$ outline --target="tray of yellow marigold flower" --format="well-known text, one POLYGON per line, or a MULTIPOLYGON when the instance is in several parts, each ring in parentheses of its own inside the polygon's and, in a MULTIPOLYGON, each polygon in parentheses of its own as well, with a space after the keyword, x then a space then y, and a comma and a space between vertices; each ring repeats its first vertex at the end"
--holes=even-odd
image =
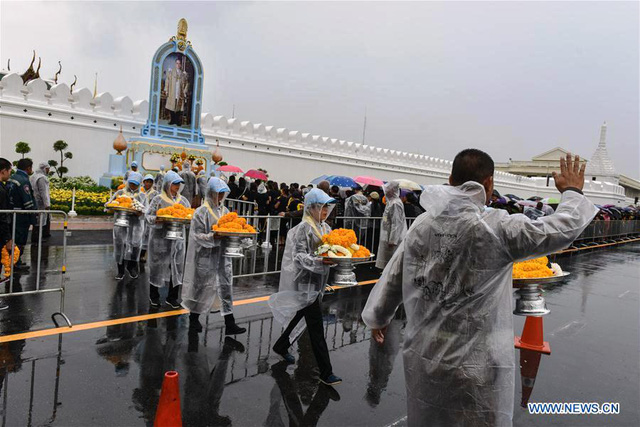
POLYGON ((549 262, 546 256, 530 260, 514 263, 512 272, 513 284, 515 287, 533 283, 539 284, 554 283, 563 281, 571 273, 563 271, 558 264, 549 262))
POLYGON ((117 211, 129 213, 137 213, 143 211, 144 207, 139 201, 128 196, 119 196, 114 199, 106 204, 106 208, 111 211, 117 211))
POLYGON ((322 236, 322 245, 319 246, 315 253, 317 256, 329 258, 334 262, 338 264, 343 262, 350 263, 368 261, 374 255, 363 245, 359 245, 354 231, 349 229, 336 229, 322 236))
POLYGON ((256 235, 257 233, 254 227, 247 223, 246 219, 238 216, 236 212, 230 212, 220 218, 216 224, 212 226, 212 229, 217 235, 230 237, 241 236, 256 235))
POLYGON ((156 221, 163 222, 170 222, 174 223, 185 224, 190 223, 195 209, 189 208, 181 204, 177 203, 171 206, 159 209, 156 214, 156 221))

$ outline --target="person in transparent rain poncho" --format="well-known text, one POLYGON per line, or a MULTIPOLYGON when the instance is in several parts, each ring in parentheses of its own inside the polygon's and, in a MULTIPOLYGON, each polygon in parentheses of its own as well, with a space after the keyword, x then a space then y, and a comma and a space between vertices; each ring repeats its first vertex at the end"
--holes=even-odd
POLYGON ((130 169, 126 171, 123 178, 123 182, 125 183, 128 181, 129 177, 130 174, 134 173, 138 173, 138 165, 137 161, 133 161, 130 165, 130 169))
POLYGON ((581 192, 584 182, 584 167, 580 168, 579 157, 561 159, 561 174, 554 173, 555 185, 562 195, 557 211, 552 216, 531 220, 520 213, 512 215, 501 209, 485 209, 493 190, 494 163, 490 156, 480 150, 468 149, 458 154, 454 160, 448 185, 427 186, 420 199, 425 211, 413 224, 369 295, 362 317, 377 343, 385 343, 385 328, 389 325, 398 306, 403 303, 407 318, 403 344, 403 350, 409 426, 511 426, 513 417, 515 370, 512 294, 512 268, 514 262, 535 258, 561 250, 571 244, 594 218, 598 210, 581 192))
POLYGON ((389 181, 383 188, 386 201, 380 229, 380 240, 376 257, 376 267, 380 269, 384 269, 398 247, 403 240, 407 232, 407 224, 405 216, 404 206, 399 196, 400 192, 399 183, 396 181, 389 181))
MULTIPOLYGON (((354 188, 354 194, 346 199, 344 216, 348 218, 351 217, 371 217, 371 209, 368 198, 362 194, 362 188, 358 186, 354 188)), ((361 232, 367 227, 367 221, 363 220, 345 219, 345 228, 354 230, 359 241, 364 240, 364 237, 361 232)))
MULTIPOLYGON (((155 182, 154 178, 151 174, 147 174, 143 179, 143 190, 147 200, 147 204, 150 205, 152 200, 159 194, 155 189, 155 182)), ((146 254, 148 249, 148 245, 150 228, 146 221, 143 221, 144 229, 140 258, 140 262, 146 262, 146 254)))
POLYGON ((212 227, 216 224, 221 217, 229 213, 223 202, 231 190, 220 178, 212 177, 208 182, 203 203, 194 213, 191 223, 182 292, 182 306, 190 311, 190 328, 198 332, 202 331, 202 326, 199 320, 200 314, 209 313, 218 299, 223 303, 220 310, 225 322, 225 335, 234 335, 243 333, 247 330, 236 325, 233 313, 232 282, 232 262, 231 258, 224 257, 224 240, 220 238, 212 231, 212 227))
POLYGON ((185 197, 189 201, 190 205, 192 203, 197 192, 197 187, 196 176, 191 169, 191 164, 188 162, 183 162, 182 170, 179 174, 184 181, 184 186, 181 191, 181 195, 185 197))
MULTIPOLYGON (((185 257, 185 239, 173 240, 165 238, 166 224, 156 222, 157 210, 172 206, 177 203, 190 208, 189 200, 179 194, 185 181, 174 171, 170 171, 165 174, 161 193, 152 200, 146 215, 147 224, 150 228, 148 256, 150 291, 150 302, 152 307, 159 307, 159 288, 168 286, 169 290, 166 302, 171 308, 181 308, 178 300, 180 293, 179 287, 182 283, 185 257)), ((183 234, 185 234, 183 225, 183 234)))
POLYGON ((309 333, 313 352, 320 371, 320 381, 329 385, 341 383, 341 379, 334 375, 324 334, 322 312, 320 304, 329 274, 331 262, 314 254, 322 243, 322 235, 330 233, 331 229, 325 222, 335 204, 335 200, 318 188, 312 190, 305 196, 304 213, 301 223, 289 230, 283 254, 278 293, 271 296, 269 302, 274 318, 286 328, 272 349, 289 363, 294 363, 295 359, 288 350, 292 343, 297 340, 306 327, 309 333))
POLYGON ((206 197, 207 189, 209 178, 208 178, 205 170, 201 170, 198 174, 196 178, 196 184, 198 200, 199 204, 203 203, 206 197))
POLYGON ((161 165, 159 171, 155 176, 154 181, 154 188, 159 194, 162 190, 162 187, 163 181, 165 174, 165 165, 161 165))
POLYGON ((132 279, 137 279, 139 275, 138 263, 142 246, 144 230, 144 215, 148 205, 145 194, 140 189, 142 175, 137 172, 130 172, 124 188, 114 193, 108 204, 117 198, 122 196, 126 196, 138 201, 143 206, 143 210, 138 212, 134 215, 129 215, 129 224, 127 227, 119 226, 113 226, 114 255, 117 266, 116 280, 123 280, 125 273, 125 262, 126 264, 126 269, 132 279))

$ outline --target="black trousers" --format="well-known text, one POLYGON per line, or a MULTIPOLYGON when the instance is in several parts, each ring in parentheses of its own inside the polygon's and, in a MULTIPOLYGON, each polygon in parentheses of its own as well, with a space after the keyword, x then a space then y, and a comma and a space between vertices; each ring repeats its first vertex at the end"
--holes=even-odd
POLYGON ((310 338, 313 353, 319 368, 321 378, 326 378, 333 373, 328 348, 324 336, 323 320, 319 297, 310 305, 298 311, 292 320, 274 346, 281 353, 290 346, 289 337, 292 331, 302 318, 304 318, 310 338))
MULTIPOLYGON (((177 301, 180 295, 180 286, 173 286, 172 278, 170 279, 168 295, 167 296, 167 300, 172 301, 177 301)), ((160 295, 159 288, 150 284, 150 297, 154 299, 158 299, 160 295)))
MULTIPOLYGON (((50 224, 51 226, 49 215, 47 215, 46 223, 42 226, 42 235, 43 239, 49 238, 51 236, 50 229, 50 224)), ((41 229, 40 225, 33 225, 32 229, 31 242, 33 244, 38 244, 39 236, 41 229)))

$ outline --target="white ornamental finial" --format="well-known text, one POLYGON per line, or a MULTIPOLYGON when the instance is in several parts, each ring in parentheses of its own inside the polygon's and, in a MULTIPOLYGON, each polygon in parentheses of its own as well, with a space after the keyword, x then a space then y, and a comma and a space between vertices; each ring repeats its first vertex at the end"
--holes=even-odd
POLYGON ((606 143, 606 135, 607 127, 606 120, 601 127, 599 146, 600 147, 605 147, 606 143))

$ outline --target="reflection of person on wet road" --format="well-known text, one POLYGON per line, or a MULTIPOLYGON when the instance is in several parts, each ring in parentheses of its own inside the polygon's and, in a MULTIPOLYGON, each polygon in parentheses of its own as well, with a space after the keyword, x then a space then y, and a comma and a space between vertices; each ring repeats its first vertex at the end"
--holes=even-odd
POLYGON ((190 203, 180 194, 181 186, 185 183, 175 171, 169 171, 164 176, 161 194, 154 198, 147 212, 146 219, 150 227, 148 261, 149 267, 150 297, 150 303, 152 307, 159 307, 160 301, 159 288, 169 285, 169 291, 166 301, 171 308, 181 308, 178 300, 183 276, 185 256, 185 239, 171 240, 165 238, 165 229, 162 223, 156 223, 157 211, 162 208, 170 207, 178 203, 190 208, 190 203))
POLYGON ((125 227, 121 226, 114 226, 113 230, 114 254, 117 265, 117 269, 116 280, 123 280, 125 273, 125 261, 127 270, 132 279, 137 279, 139 275, 139 270, 138 263, 141 250, 144 231, 144 214, 148 205, 146 195, 140 191, 140 187, 142 180, 142 175, 137 172, 130 172, 129 176, 124 188, 114 193, 107 205, 119 197, 126 196, 137 201, 145 208, 136 215, 129 215, 129 225, 125 227))
POLYGON ((322 243, 322 236, 332 231, 325 221, 334 206, 335 200, 318 188, 312 190, 305 196, 304 215, 301 223, 288 232, 283 255, 279 286, 279 292, 270 297, 269 304, 276 320, 287 327, 273 347, 274 352, 281 355, 287 362, 294 363, 296 359, 287 351, 304 330, 306 324, 311 340, 314 355, 320 371, 320 381, 326 384, 339 384, 342 380, 333 373, 324 333, 322 313, 320 304, 328 278, 330 267, 327 260, 319 259, 313 254, 322 243), (304 317, 304 323, 298 324, 304 317))
POLYGON ((396 357, 400 349, 402 321, 394 318, 389 325, 386 332, 384 343, 381 345, 374 340, 370 340, 369 357, 369 380, 365 397, 370 406, 375 407, 380 403, 380 399, 382 392, 386 389, 389 378, 393 370, 396 357))
POLYGON ((579 157, 561 159, 561 174, 554 173, 555 185, 563 196, 555 215, 532 220, 522 215, 509 215, 505 210, 485 210, 493 191, 494 163, 490 156, 480 150, 468 149, 458 154, 454 160, 448 186, 431 186, 424 191, 420 202, 427 212, 417 218, 369 296, 362 317, 378 342, 385 342, 385 329, 402 302, 407 315, 403 352, 406 382, 409 425, 512 425, 515 373, 512 309, 512 262, 545 255, 566 248, 590 223, 598 210, 581 192, 584 182, 584 167, 580 168, 579 157))
POLYGON ((185 384, 183 404, 183 420, 185 426, 231 426, 231 418, 219 415, 219 410, 224 390, 228 367, 234 352, 245 352, 244 346, 239 342, 226 336, 216 364, 210 372, 206 346, 201 352, 199 348, 198 334, 190 330, 188 351, 183 355, 184 359, 185 384))
POLYGON ((280 392, 279 394, 271 393, 271 401, 269 414, 266 425, 270 426, 279 425, 285 425, 281 418, 279 410, 280 406, 279 398, 282 398, 288 416, 289 426, 316 426, 322 414, 329 405, 330 400, 339 401, 340 397, 336 390, 331 387, 316 384, 311 393, 312 398, 310 402, 301 401, 301 397, 297 391, 299 383, 293 380, 287 370, 288 363, 285 361, 281 361, 272 366, 272 375, 280 392), (308 408, 304 413, 303 403, 308 403, 308 408))
POLYGON ((242 334, 247 330, 236 325, 233 313, 232 282, 232 259, 223 256, 224 242, 212 231, 212 227, 216 224, 220 218, 230 212, 224 205, 224 201, 230 191, 225 182, 216 177, 211 177, 208 182, 204 203, 195 212, 192 219, 189 237, 189 247, 185 264, 185 270, 182 294, 182 306, 190 311, 190 328, 199 332, 203 330, 199 318, 200 314, 210 312, 218 295, 222 302, 221 313, 225 321, 225 335, 242 334))
MULTIPOLYGON (((138 341, 134 338, 136 330, 138 324, 133 322, 108 326, 106 327, 106 335, 96 341, 96 350, 98 354, 114 365, 115 371, 117 376, 126 376, 129 370, 130 361, 131 355, 138 341)), ((120 318, 135 312, 136 299, 135 295, 136 287, 127 286, 123 291, 124 286, 121 281, 114 291, 112 297, 110 304, 110 318, 120 318)))

